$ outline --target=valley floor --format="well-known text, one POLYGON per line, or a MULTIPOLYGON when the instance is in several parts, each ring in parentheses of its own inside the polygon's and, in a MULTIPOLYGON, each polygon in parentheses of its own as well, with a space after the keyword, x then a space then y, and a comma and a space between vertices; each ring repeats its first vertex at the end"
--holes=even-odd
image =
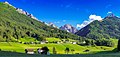
POLYGON ((22 44, 15 42, 0 42, 0 49, 1 49, 0 53, 0 57, 17 57, 15 56, 20 57, 120 57, 120 53, 118 52, 119 53, 112 52, 116 47, 117 43, 114 47, 98 46, 93 47, 91 46, 82 46, 75 44, 71 44, 67 43, 59 44, 50 43, 46 44, 22 44), (49 48, 51 55, 46 55, 36 54, 38 53, 31 55, 25 54, 25 49, 27 48, 31 48, 35 50, 33 51, 37 51, 37 48, 40 48, 44 46, 47 46, 49 48), (72 53, 70 50, 69 54, 65 54, 65 51, 64 51, 66 47, 68 47, 71 49, 69 50, 73 49, 76 50, 72 53), (57 52, 57 54, 51 54, 53 53, 52 50, 53 52, 53 47, 55 47, 57 52), (90 51, 84 52, 85 50, 89 50, 90 51))
POLYGON ((25 53, 25 49, 31 48, 35 50, 33 51, 37 51, 37 49, 42 47, 47 46, 49 48, 51 55, 53 52, 52 53, 53 49, 54 46, 57 52, 57 54, 65 54, 65 49, 67 46, 70 50, 69 55, 70 54, 92 54, 97 53, 103 51, 103 52, 106 51, 113 51, 111 50, 115 49, 115 47, 111 47, 101 46, 94 46, 96 47, 88 46, 82 46, 75 44, 70 44, 66 43, 60 44, 55 44, 51 43, 45 44, 23 44, 12 42, 7 43, 9 42, 0 42, 0 49, 3 51, 8 51, 21 53, 25 53), (71 50, 73 49, 76 51, 72 52, 71 50), (85 50, 90 50, 86 52, 85 51, 85 50))

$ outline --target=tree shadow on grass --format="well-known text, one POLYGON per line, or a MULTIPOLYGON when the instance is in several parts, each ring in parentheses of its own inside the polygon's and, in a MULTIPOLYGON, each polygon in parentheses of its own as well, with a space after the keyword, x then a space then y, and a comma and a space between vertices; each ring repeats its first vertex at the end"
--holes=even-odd
POLYGON ((94 54, 111 54, 120 53, 116 50, 118 49, 116 48, 111 51, 101 51, 94 54))

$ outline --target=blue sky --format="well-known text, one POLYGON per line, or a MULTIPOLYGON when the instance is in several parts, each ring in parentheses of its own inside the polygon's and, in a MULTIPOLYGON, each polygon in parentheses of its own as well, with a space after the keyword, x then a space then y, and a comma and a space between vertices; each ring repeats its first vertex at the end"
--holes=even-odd
POLYGON ((58 26, 61 26, 65 24, 70 24, 74 26, 75 28, 77 25, 78 24, 82 24, 85 20, 89 20, 89 16, 91 15, 95 15, 100 16, 103 18, 107 15, 108 12, 113 12, 115 15, 120 16, 120 0, 0 0, 1 2, 3 1, 7 1, 14 6, 22 9, 32 14, 40 20, 43 21, 47 22, 51 22, 58 26))

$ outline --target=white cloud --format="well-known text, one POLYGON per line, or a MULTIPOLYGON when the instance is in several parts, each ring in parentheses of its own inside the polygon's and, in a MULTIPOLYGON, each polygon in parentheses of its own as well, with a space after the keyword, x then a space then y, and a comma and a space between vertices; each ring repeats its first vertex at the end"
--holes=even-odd
POLYGON ((88 20, 86 22, 86 20, 81 24, 77 24, 77 28, 81 28, 80 29, 86 26, 92 22, 96 20, 100 21, 100 20, 104 19, 100 16, 94 15, 90 15, 88 20))
POLYGON ((120 16, 116 16, 119 18, 120 18, 120 16))
POLYGON ((113 12, 109 12, 106 14, 111 14, 113 12))
POLYGON ((66 20, 63 20, 63 22, 66 22, 66 20))
POLYGON ((53 22, 56 23, 60 23, 58 20, 57 22, 53 22))
POLYGON ((98 20, 98 21, 102 20, 101 16, 91 15, 89 17, 90 21, 98 20))

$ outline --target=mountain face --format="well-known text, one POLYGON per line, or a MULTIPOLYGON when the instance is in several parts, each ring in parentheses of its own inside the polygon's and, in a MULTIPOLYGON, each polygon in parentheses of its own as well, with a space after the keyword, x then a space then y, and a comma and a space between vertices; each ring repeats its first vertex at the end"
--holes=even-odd
POLYGON ((60 27, 61 30, 64 30, 71 33, 76 33, 78 30, 72 26, 68 24, 64 24, 66 25, 60 27))
POLYGON ((38 20, 38 19, 31 14, 26 11, 22 10, 23 9, 17 8, 15 7, 10 4, 8 3, 10 2, 5 1, 4 4, 6 4, 16 9, 17 12, 18 10, 18 12, 27 16, 33 19, 38 20))
POLYGON ((51 22, 46 25, 56 28, 58 28, 56 25, 51 22))
POLYGON ((75 33, 80 36, 94 39, 103 38, 119 38, 120 40, 120 18, 119 18, 115 16, 108 16, 104 18, 103 21, 96 21, 98 20, 94 21, 88 25, 77 32, 75 33))
POLYGON ((18 9, 17 9, 11 5, 7 4, 9 3, 4 3, 0 2, 0 41, 16 41, 20 39, 21 38, 35 38, 36 40, 40 40, 40 41, 47 37, 51 37, 64 38, 68 38, 75 39, 80 38, 76 35, 72 34, 65 31, 60 30, 56 28, 49 26, 48 26, 42 22, 39 21, 33 18, 29 17, 29 16, 22 13, 18 12, 18 9))

